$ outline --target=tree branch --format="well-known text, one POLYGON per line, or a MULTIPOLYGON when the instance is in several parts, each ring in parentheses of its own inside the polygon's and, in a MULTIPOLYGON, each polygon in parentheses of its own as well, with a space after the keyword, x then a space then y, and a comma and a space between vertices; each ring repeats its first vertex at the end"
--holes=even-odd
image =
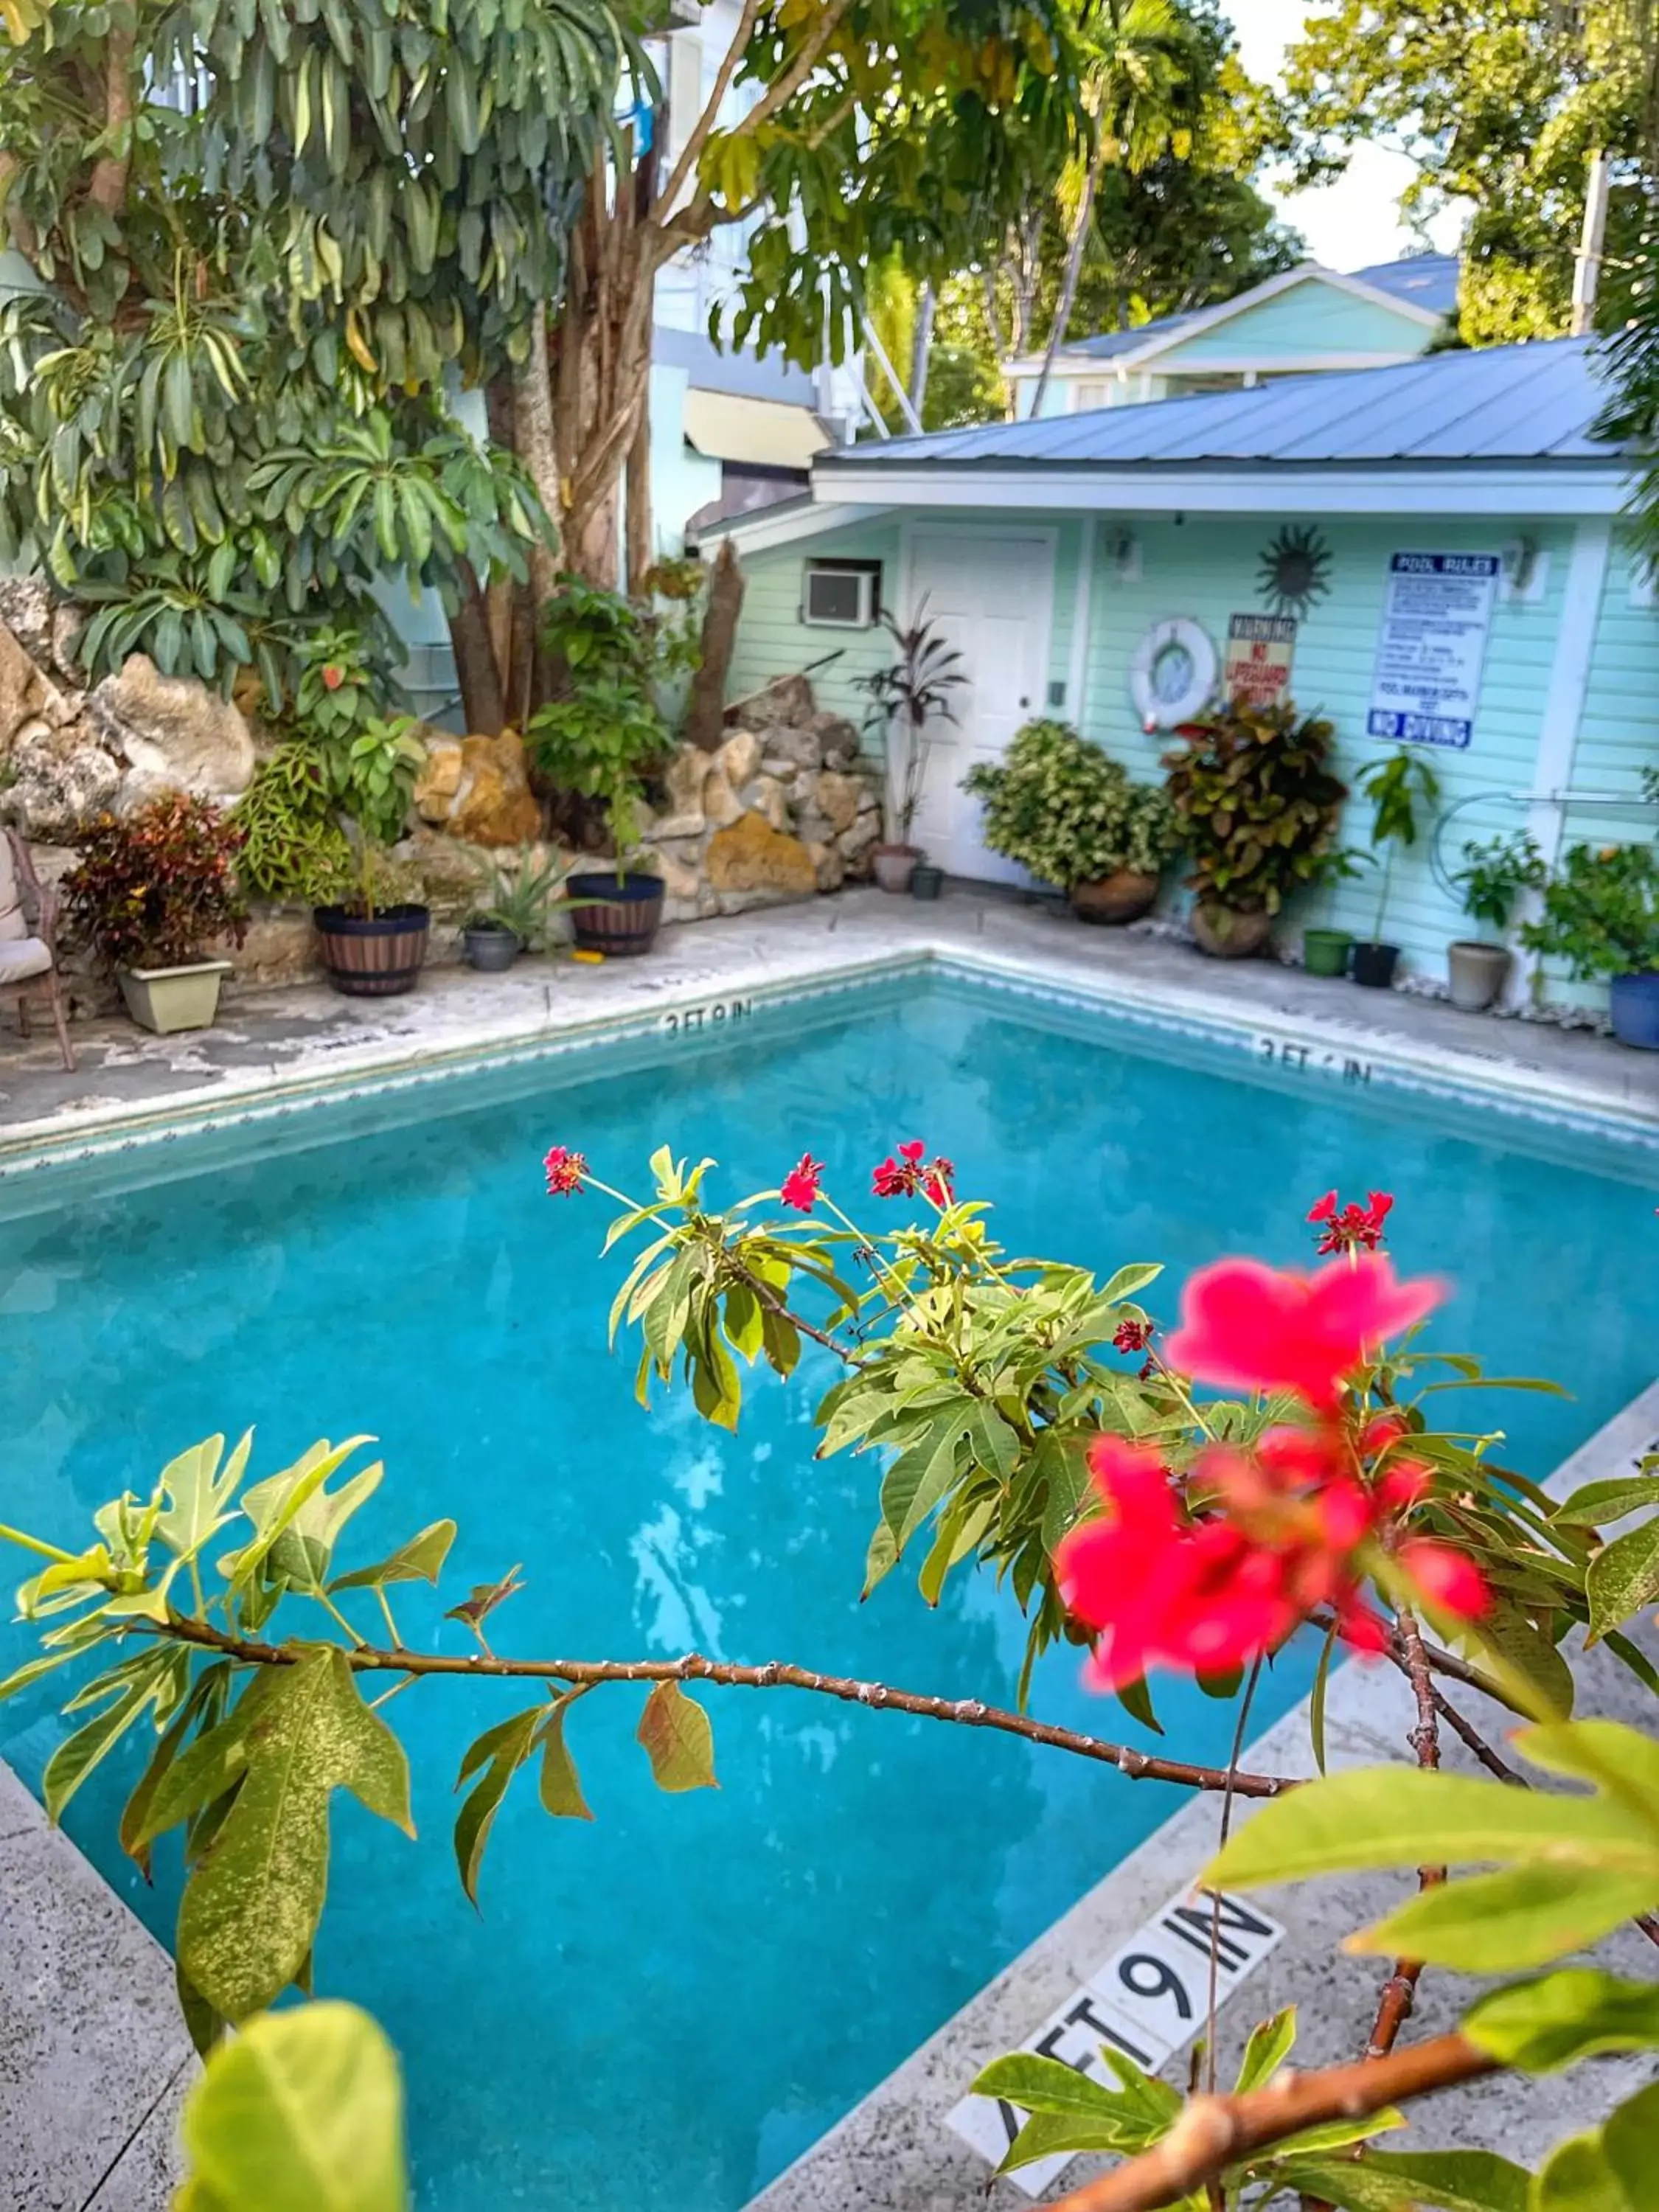
MULTIPOLYGON (((1437 1771, 1440 1765, 1440 1747, 1435 1692, 1428 1658, 1416 1617, 1403 1607, 1397 1613, 1398 1637, 1402 1650, 1404 1668, 1413 1692, 1419 1719, 1407 1738, 1422 1771, 1437 1771)), ((1366 2061, 1376 2063, 1392 2052, 1401 2028, 1412 2014, 1424 1964, 1420 1960, 1399 1958, 1382 1989, 1365 2052, 1366 2061)), ((1419 1869, 1419 1892, 1442 1885, 1447 1878, 1445 1866, 1425 1866, 1419 1869)))
MULTIPOLYGON (((950 1699, 896 1689, 884 1684, 831 1675, 777 1662, 749 1666, 715 1661, 694 1654, 672 1661, 523 1661, 490 1656, 431 1654, 363 1644, 342 1652, 354 1673, 565 1681, 586 1686, 608 1682, 705 1681, 717 1686, 759 1689, 781 1687, 819 1693, 861 1706, 1000 1732, 1111 1765, 1128 1777, 1263 1799, 1274 1798, 1299 1784, 1288 1778, 1229 1771, 1164 1759, 969 1699, 950 1699)), ((134 1624, 137 1632, 157 1635, 210 1650, 244 1665, 291 1665, 305 1656, 304 1644, 279 1645, 231 1635, 198 1618, 174 1614, 163 1625, 134 1624)))
MULTIPOLYGON (((711 95, 692 128, 672 172, 663 188, 657 205, 672 210, 695 168, 718 120, 720 111, 739 70, 759 12, 760 0, 744 0, 743 13, 721 62, 711 95)), ((650 220, 657 220, 653 210, 650 220)))
POLYGON ((105 136, 125 140, 118 149, 113 148, 101 155, 94 165, 88 190, 88 199, 112 216, 118 212, 125 197, 131 165, 133 106, 131 79, 136 36, 131 29, 111 28, 107 37, 105 67, 105 136))
POLYGON ((1225 2170, 1315 2124, 1367 2117, 1390 2106, 1498 2071, 1498 2062, 1454 2032, 1389 2056, 1304 2075, 1285 2073, 1265 2089, 1242 2095, 1193 2099, 1161 2144, 1058 2201, 1052 2212, 1153 2212, 1205 2187, 1225 2170))

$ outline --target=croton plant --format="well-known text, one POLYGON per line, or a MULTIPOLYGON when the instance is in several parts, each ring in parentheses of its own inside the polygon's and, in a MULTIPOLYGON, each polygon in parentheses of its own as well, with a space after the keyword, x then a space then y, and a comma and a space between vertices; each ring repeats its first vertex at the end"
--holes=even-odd
POLYGON ((139 1869, 177 1832, 186 1867, 175 1946, 185 2015, 210 2062, 185 2122, 191 2212, 253 2212, 290 2201, 386 2212, 406 2202, 395 2067, 374 2024, 338 2002, 269 2012, 308 1971, 327 1887, 329 1798, 344 1787, 397 1831, 410 1830, 409 1769, 386 1699, 459 1677, 500 1680, 503 1711, 463 1756, 454 1842, 461 1887, 474 1898, 495 1814, 528 1766, 550 1816, 592 1818, 564 1730, 575 1698, 615 1707, 669 1793, 714 1782, 713 1705, 727 1686, 821 1697, 986 1729, 1220 1798, 1224 1835, 1243 1801, 1261 1801, 1201 1877, 1235 1890, 1382 1867, 1416 1871, 1415 1893, 1348 1945, 1386 1960, 1368 2039, 1349 2065, 1292 2072, 1290 2014, 1257 2026, 1231 2093, 1195 2072, 1186 2095, 1106 2048, 1101 2079, 1030 2053, 996 2060, 978 2085, 1029 2114, 1006 2165, 1076 2149, 1115 2158, 1063 2201, 1072 2212, 1229 2208, 1282 2197, 1361 2212, 1626 2212, 1652 2203, 1659 2088, 1644 2090, 1528 2173, 1493 2150, 1380 2148, 1411 2101, 1506 2068, 1543 2076, 1605 2051, 1659 2048, 1659 1984, 1570 1961, 1626 1921, 1659 1942, 1659 1739, 1574 1710, 1570 1639, 1597 1640, 1650 1691, 1659 1678, 1628 1626, 1659 1594, 1659 1474, 1653 1462, 1558 1498, 1499 1458, 1500 1436, 1443 1422, 1442 1406, 1491 1379, 1424 1335, 1446 1286, 1397 1276, 1385 1249, 1390 1196, 1316 1203, 1309 1270, 1222 1257, 1185 1284, 1166 1328, 1158 1266, 1128 1263, 1103 1281, 1074 1264, 1010 1257, 949 1159, 909 1139, 876 1164, 857 1219, 811 1157, 729 1209, 712 1200, 713 1165, 655 1154, 645 1197, 611 1188, 568 1146, 546 1155, 548 1192, 616 1205, 605 1249, 634 1244, 611 1322, 639 1341, 639 1391, 684 1387, 707 1421, 736 1430, 754 1373, 788 1377, 808 1353, 833 1376, 817 1412, 817 1453, 866 1456, 872 1510, 865 1586, 905 1567, 931 1605, 953 1574, 990 1576, 1028 1621, 1026 1668, 1006 1710, 936 1686, 860 1682, 786 1658, 534 1657, 507 1648, 516 1570, 458 1601, 475 1656, 410 1649, 392 1610, 398 1585, 439 1581, 456 1528, 440 1519, 377 1561, 352 1556, 350 1520, 383 1477, 356 1437, 251 1480, 252 1439, 209 1438, 163 1468, 152 1492, 106 1504, 83 1547, 8 1528, 36 1565, 18 1601, 40 1644, 0 1695, 64 1668, 74 1723, 44 1773, 52 1816, 133 1730, 151 1747, 119 1830, 139 1869), (1238 1700, 1237 1746, 1261 1668, 1294 1637, 1320 1639, 1310 1722, 1317 1779, 1200 1764, 1046 1722, 1025 1710, 1032 1659, 1058 1638, 1076 1647, 1091 1683, 1146 1719, 1162 1671, 1238 1700), (1413 1764, 1323 1773, 1325 1687, 1332 1659, 1351 1651, 1410 1684, 1413 1764), (1453 2032, 1403 2039, 1425 1968, 1508 1978, 1476 1996, 1453 2032), (1500 1747, 1470 1716, 1471 1691, 1514 1715, 1513 1741, 1500 1747), (1485 1776, 1438 1771, 1446 1733, 1472 1751, 1485 1776), (301 2175, 313 2198, 271 2195, 276 2173, 301 2175))

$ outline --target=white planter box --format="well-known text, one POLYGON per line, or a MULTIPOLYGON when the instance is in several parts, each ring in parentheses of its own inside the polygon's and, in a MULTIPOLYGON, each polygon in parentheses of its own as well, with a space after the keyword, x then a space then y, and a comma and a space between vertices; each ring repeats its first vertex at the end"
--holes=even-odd
POLYGON ((150 970, 118 969, 118 980, 130 1015, 137 1023, 155 1033, 166 1034, 210 1027, 216 1017, 222 976, 231 972, 232 963, 225 960, 210 960, 176 968, 150 970))

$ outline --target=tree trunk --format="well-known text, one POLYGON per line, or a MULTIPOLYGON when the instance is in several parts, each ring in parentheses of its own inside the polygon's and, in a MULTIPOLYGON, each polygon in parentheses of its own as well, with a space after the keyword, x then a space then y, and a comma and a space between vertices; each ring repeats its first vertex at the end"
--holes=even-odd
POLYGON ((1092 149, 1083 190, 1070 236, 1060 297, 1056 304, 1042 368, 1030 409, 1033 418, 1040 416, 1056 356, 1064 341, 1076 300, 1081 268, 1099 179, 1105 160, 1106 134, 1103 126, 1097 126, 1096 144, 1092 149))
POLYGON ((470 566, 463 562, 459 567, 464 599, 458 612, 449 618, 449 630, 455 657, 465 726, 469 734, 499 735, 507 721, 501 670, 491 630, 491 611, 484 592, 470 566))
POLYGON ((625 484, 627 588, 633 594, 640 593, 642 580, 655 559, 651 476, 651 427, 648 400, 641 412, 628 457, 625 484))
POLYGON ((730 538, 724 541, 712 572, 702 635, 700 664, 693 678, 685 728, 687 740, 706 751, 714 752, 723 740, 726 692, 746 582, 730 538))
POLYGON ((922 284, 917 304, 913 338, 908 398, 919 420, 923 419, 927 386, 936 309, 936 295, 931 281, 922 284))
MULTIPOLYGON (((546 317, 539 309, 532 318, 530 349, 526 361, 513 371, 514 447, 547 514, 559 522, 566 506, 555 426, 546 317)), ((524 592, 516 595, 513 629, 512 687, 508 709, 521 729, 528 713, 545 697, 539 630, 541 609, 556 589, 558 562, 550 548, 538 543, 530 549, 526 611, 524 592)))

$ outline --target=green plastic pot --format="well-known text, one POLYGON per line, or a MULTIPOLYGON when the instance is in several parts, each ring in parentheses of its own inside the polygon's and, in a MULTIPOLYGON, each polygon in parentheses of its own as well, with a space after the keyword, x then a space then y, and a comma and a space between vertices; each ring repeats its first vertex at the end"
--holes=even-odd
POLYGON ((1334 977, 1346 975, 1353 940, 1349 932, 1328 928, 1309 928, 1304 932, 1303 943, 1304 971, 1310 975, 1334 977))

